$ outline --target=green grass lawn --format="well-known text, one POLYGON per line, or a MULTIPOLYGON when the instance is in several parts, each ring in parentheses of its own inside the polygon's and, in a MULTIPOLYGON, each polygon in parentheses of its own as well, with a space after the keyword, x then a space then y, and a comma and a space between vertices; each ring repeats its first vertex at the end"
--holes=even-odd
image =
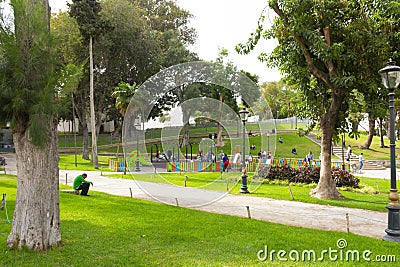
MULTIPOLYGON (((365 160, 390 160, 390 147, 389 149, 390 142, 388 138, 384 138, 384 142, 387 147, 383 148, 380 147, 380 136, 374 136, 371 144, 370 149, 364 149, 360 148, 364 143, 367 138, 367 134, 361 134, 357 140, 346 136, 346 146, 351 145, 353 153, 357 155, 363 153, 365 160)), ((400 141, 396 141, 396 154, 399 154, 400 141)))
MULTIPOLYGON (((278 260, 276 252, 284 249, 288 254, 292 249, 297 251, 314 250, 320 258, 322 250, 338 249, 336 244, 339 239, 346 239, 348 246, 343 250, 344 256, 347 250, 356 250, 361 253, 366 250, 372 251, 371 260, 377 255, 395 255, 398 261, 400 256, 398 244, 352 234, 317 230, 281 225, 257 220, 209 213, 139 200, 93 192, 91 197, 87 198, 65 193, 60 193, 62 247, 52 249, 45 253, 38 253, 24 250, 20 251, 9 250, 6 246, 6 240, 12 225, 5 221, 5 210, 0 210, 0 266, 7 266, 284 266, 377 266, 375 261, 368 264, 363 258, 359 261, 330 260, 327 253, 323 261, 283 262, 278 260), (256 254, 263 249, 268 245, 268 251, 275 250, 273 260, 259 261, 256 254)), ((16 181, 14 176, 0 175, 0 193, 7 192, 7 206, 10 215, 15 207, 16 181)), ((378 264, 380 266, 395 266, 396 262, 378 264)))
MULTIPOLYGON (((93 167, 93 163, 89 160, 82 159, 82 155, 77 155, 76 160, 77 158, 77 166, 75 166, 75 155, 66 154, 62 154, 60 155, 59 156, 59 168, 63 170, 79 170, 92 171, 97 170, 93 167)), ((111 157, 105 156, 99 156, 98 159, 98 163, 99 169, 101 169, 105 171, 113 171, 109 169, 108 168, 108 159, 111 157)))
MULTIPOLYGON (((355 191, 349 191, 345 188, 338 188, 339 192, 347 199, 343 200, 321 199, 310 197, 310 190, 317 185, 290 184, 295 201, 310 203, 363 209, 379 211, 388 211, 385 207, 388 202, 388 195, 390 187, 390 181, 388 180, 360 177, 360 184, 362 189, 355 191)), ((173 173, 151 174, 107 174, 108 177, 132 179, 157 183, 171 184, 184 187, 186 179, 186 187, 200 188, 208 190, 228 191, 233 194, 239 194, 241 184, 239 182, 241 174, 233 172, 225 173, 198 173, 173 173)), ((248 187, 252 192, 251 196, 256 196, 282 200, 292 200, 290 193, 289 186, 287 183, 279 184, 263 184, 248 187), (253 193, 252 189, 256 189, 253 193)), ((253 176, 249 173, 249 177, 253 176)))
MULTIPOLYGON (((295 201, 318 204, 319 204, 352 208, 356 208, 379 211, 388 211, 385 207, 389 202, 388 197, 390 186, 390 181, 388 180, 369 178, 360 178, 361 184, 364 187, 369 186, 371 193, 353 192, 338 188, 339 192, 347 199, 343 200, 321 199, 310 197, 310 189, 317 185, 297 185, 291 184, 291 188, 295 201)), ((251 195, 283 200, 291 200, 291 197, 288 185, 270 184, 264 184, 256 191, 251 195)), ((236 189, 236 193, 240 190, 236 189)))

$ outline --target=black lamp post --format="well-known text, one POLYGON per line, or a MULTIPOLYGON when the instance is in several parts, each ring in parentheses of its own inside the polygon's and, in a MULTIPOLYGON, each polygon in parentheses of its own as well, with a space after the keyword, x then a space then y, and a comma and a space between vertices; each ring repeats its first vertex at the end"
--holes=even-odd
MULTIPOLYGON (((137 151, 135 166, 135 172, 139 172, 141 171, 139 159, 139 130, 137 130, 138 126, 140 130, 141 124, 140 125, 140 120, 139 118, 137 125, 135 125, 136 127, 136 153, 137 151)), ((126 163, 125 164, 126 166, 126 163)))
POLYGON ((395 89, 399 86, 400 82, 400 67, 396 66, 394 61, 392 61, 387 63, 387 66, 380 70, 379 69, 379 74, 381 74, 384 86, 388 89, 389 93, 390 130, 390 155, 391 177, 391 187, 390 191, 389 196, 390 203, 385 206, 388 210, 388 228, 384 231, 388 234, 382 238, 384 240, 391 241, 400 242, 400 215, 399 196, 396 185, 396 172, 395 149, 395 132, 394 103, 395 89))
POLYGON ((249 111, 245 108, 243 108, 243 109, 239 111, 240 119, 242 120, 243 124, 243 138, 242 165, 242 178, 241 176, 242 181, 242 185, 240 191, 240 193, 251 193, 248 191, 247 182, 246 167, 245 156, 246 158, 245 154, 246 142, 245 144, 246 138, 246 132, 245 125, 248 118, 249 111))
POLYGON ((345 171, 345 167, 344 156, 345 140, 345 133, 342 133, 342 137, 341 135, 342 139, 342 170, 345 171))

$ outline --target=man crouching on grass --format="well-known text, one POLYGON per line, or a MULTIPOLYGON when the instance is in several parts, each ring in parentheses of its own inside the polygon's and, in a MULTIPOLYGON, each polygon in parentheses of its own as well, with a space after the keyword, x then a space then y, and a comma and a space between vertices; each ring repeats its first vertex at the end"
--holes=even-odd
POLYGON ((85 180, 87 176, 86 172, 81 175, 77 176, 74 180, 73 184, 73 188, 78 191, 82 189, 81 194, 83 196, 89 196, 88 193, 90 185, 90 183, 93 187, 93 183, 89 181, 85 180))

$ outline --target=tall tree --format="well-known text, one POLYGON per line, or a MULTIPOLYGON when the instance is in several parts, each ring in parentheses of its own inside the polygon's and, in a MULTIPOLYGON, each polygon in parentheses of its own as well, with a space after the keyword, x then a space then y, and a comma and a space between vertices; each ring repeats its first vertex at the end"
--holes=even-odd
MULTIPOLYGON (((225 49, 221 49, 215 63, 218 68, 215 79, 216 81, 220 81, 220 85, 214 84, 210 85, 206 87, 203 91, 204 96, 209 96, 207 97, 213 98, 219 101, 218 111, 221 111, 223 107, 223 103, 227 105, 231 108, 238 114, 239 109, 236 100, 237 95, 226 87, 223 86, 225 82, 230 80, 229 76, 236 72, 237 72, 237 68, 228 58, 228 51, 225 49)), ((223 147, 224 143, 222 139, 223 126, 222 125, 222 118, 217 121, 218 130, 217 132, 216 147, 223 147)))
POLYGON ((73 0, 72 4, 68 4, 70 9, 70 16, 76 18, 82 35, 88 42, 89 54, 89 73, 90 77, 89 81, 90 95, 90 112, 92 139, 92 159, 94 168, 98 168, 97 140, 96 127, 96 118, 94 102, 94 79, 93 46, 93 38, 98 36, 107 29, 107 25, 105 21, 101 17, 99 14, 101 10, 101 7, 99 2, 95 0, 73 0))
POLYGON ((356 89, 363 93, 367 93, 364 89, 369 77, 376 77, 376 70, 371 72, 371 65, 376 65, 384 62, 383 57, 388 54, 387 38, 381 33, 375 19, 385 4, 373 0, 367 1, 354 0, 344 1, 329 0, 325 1, 305 0, 271 0, 269 6, 277 15, 272 28, 264 31, 263 27, 263 16, 259 21, 259 26, 247 43, 236 46, 239 52, 246 53, 252 50, 262 36, 268 38, 277 38, 279 44, 271 55, 263 54, 261 58, 268 61, 270 65, 279 67, 284 74, 289 84, 295 84, 299 87, 306 97, 308 108, 313 110, 312 117, 319 122, 322 134, 322 145, 321 149, 322 159, 320 179, 317 188, 311 192, 313 196, 320 198, 343 198, 337 190, 331 176, 331 141, 337 130, 345 123, 349 105, 349 92, 356 89))
POLYGON ((49 29, 49 6, 47 0, 10 0, 14 16, 14 24, 0 24, 0 69, 0 99, 1 119, 10 122, 16 151, 18 179, 16 202, 11 232, 7 239, 7 245, 12 248, 21 248, 25 247, 32 250, 45 250, 53 246, 59 245, 61 241, 58 180, 57 123, 55 111, 56 82, 55 67, 51 50, 52 44, 49 29))
MULTIPOLYGON (((66 12, 60 12, 51 16, 51 28, 52 36, 57 40, 55 48, 58 56, 57 61, 61 64, 66 65, 70 64, 81 65, 87 62, 87 54, 86 49, 83 44, 83 39, 81 33, 80 35, 79 27, 75 19, 71 18, 66 12)), ((89 82, 88 75, 84 75, 78 86, 72 93, 69 98, 70 102, 69 106, 72 105, 75 110, 80 126, 79 131, 83 136, 83 141, 82 158, 86 160, 90 160, 89 153, 89 137, 87 117, 87 106, 89 90, 87 85, 89 82)), ((73 111, 70 111, 68 117, 72 118, 73 111)))

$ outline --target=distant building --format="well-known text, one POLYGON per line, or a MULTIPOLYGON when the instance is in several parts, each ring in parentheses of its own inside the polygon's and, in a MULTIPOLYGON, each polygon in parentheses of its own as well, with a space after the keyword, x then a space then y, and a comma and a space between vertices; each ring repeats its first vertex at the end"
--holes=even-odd
MULTIPOLYGON (((73 129, 77 134, 79 131, 79 121, 76 117, 74 125, 73 125, 72 121, 68 120, 69 121, 60 121, 58 125, 58 132, 67 133, 73 133, 73 129)), ((114 121, 110 121, 108 122, 102 123, 102 125, 100 127, 100 132, 103 133, 107 133, 114 132, 115 128, 114 125, 114 121)), ((88 131, 91 132, 91 125, 88 121, 88 131)))

